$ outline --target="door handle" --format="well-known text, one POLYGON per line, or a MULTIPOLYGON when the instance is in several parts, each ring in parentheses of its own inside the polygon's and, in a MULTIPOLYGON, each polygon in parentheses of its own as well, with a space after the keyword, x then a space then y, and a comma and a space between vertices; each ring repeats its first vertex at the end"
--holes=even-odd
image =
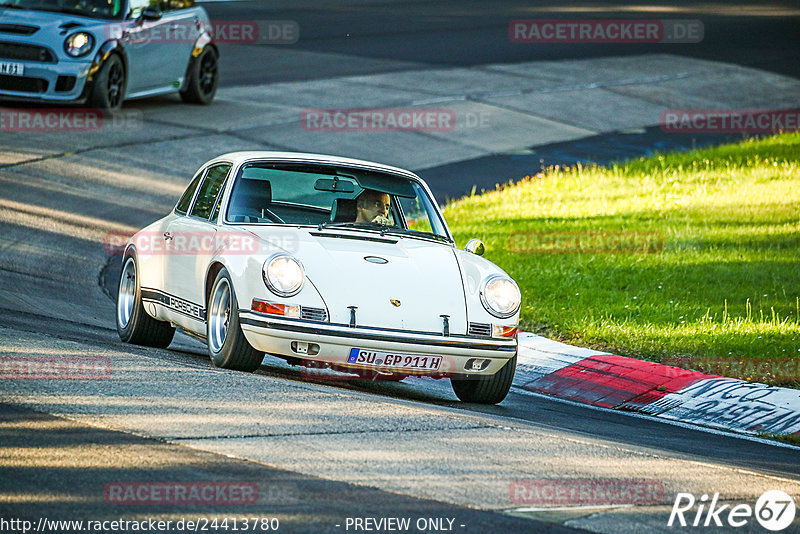
POLYGON ((163 236, 165 240, 172 240, 173 238, 173 234, 169 232, 164 232, 163 236))

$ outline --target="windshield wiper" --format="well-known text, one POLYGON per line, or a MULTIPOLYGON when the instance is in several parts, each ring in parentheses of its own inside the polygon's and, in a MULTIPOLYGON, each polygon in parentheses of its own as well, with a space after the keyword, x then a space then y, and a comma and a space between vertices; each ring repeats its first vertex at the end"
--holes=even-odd
POLYGON ((408 235, 416 236, 424 238, 434 239, 440 241, 448 243, 452 243, 452 240, 444 236, 439 235, 434 233, 415 230, 390 226, 384 227, 383 232, 390 233, 408 235))
POLYGON ((318 223, 318 231, 327 228, 341 228, 343 227, 356 228, 378 232, 382 236, 387 233, 413 236, 431 239, 447 243, 453 243, 453 241, 447 237, 432 233, 393 226, 382 225, 369 222, 339 222, 337 223, 329 222, 318 223))
POLYGON ((12 2, 3 2, 5 3, 0 3, 0 8, 18 9, 23 10, 27 10, 30 9, 26 7, 21 5, 10 3, 12 2))
POLYGON ((325 228, 344 227, 356 227, 373 229, 378 230, 379 228, 375 223, 363 222, 323 222, 318 224, 318 229, 321 230, 325 228))

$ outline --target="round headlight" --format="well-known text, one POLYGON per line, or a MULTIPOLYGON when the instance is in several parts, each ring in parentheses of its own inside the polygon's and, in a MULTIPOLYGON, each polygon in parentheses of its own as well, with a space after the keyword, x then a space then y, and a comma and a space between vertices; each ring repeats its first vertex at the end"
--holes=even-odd
POLYGON ((262 270, 264 282, 271 291, 277 295, 285 297, 292 296, 299 292, 303 284, 304 278, 304 274, 303 269, 299 262, 289 255, 283 254, 276 254, 267 260, 264 264, 262 270))
POLYGON ((514 281, 507 277, 499 275, 494 275, 487 278, 484 282, 480 294, 482 303, 487 311, 496 317, 505 318, 512 316, 518 311, 521 301, 521 294, 517 285, 514 281))
POLYGON ((64 43, 64 50, 69 56, 78 58, 86 55, 92 50, 94 43, 94 38, 91 34, 84 32, 79 32, 68 36, 64 43))

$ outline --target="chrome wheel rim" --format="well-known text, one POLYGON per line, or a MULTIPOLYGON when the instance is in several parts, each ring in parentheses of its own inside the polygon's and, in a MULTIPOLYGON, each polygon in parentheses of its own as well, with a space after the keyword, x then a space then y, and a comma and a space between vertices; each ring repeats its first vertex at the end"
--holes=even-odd
POLYGON ((225 341, 229 327, 231 312, 231 289, 228 280, 222 278, 215 288, 212 298, 209 310, 209 333, 208 340, 209 346, 213 352, 217 353, 221 351, 225 341))
POLYGON ((117 317, 118 323, 122 329, 127 327, 132 315, 136 296, 136 267, 134 258, 127 259, 122 271, 119 287, 117 303, 117 317))

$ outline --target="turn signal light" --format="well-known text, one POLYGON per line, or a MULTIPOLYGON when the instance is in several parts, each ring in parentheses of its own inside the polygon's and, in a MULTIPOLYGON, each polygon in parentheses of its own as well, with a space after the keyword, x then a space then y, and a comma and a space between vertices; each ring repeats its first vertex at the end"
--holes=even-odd
POLYGON ((517 332, 517 327, 510 326, 492 325, 492 337, 503 337, 507 338, 516 336, 517 332))
POLYGON ((258 299, 253 299, 251 309, 256 312, 267 314, 278 315, 287 317, 300 318, 300 306, 294 305, 288 305, 268 302, 258 299))

